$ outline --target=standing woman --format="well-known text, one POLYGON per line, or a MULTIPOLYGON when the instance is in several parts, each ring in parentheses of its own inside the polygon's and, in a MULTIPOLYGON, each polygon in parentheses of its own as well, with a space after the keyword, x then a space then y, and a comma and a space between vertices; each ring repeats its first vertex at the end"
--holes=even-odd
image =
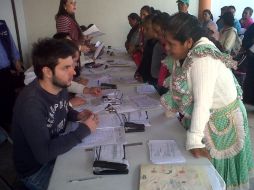
POLYGON ((56 28, 58 33, 62 32, 69 33, 69 35, 72 41, 74 41, 78 46, 80 51, 86 53, 90 51, 90 48, 84 43, 88 40, 86 36, 84 36, 75 18, 76 5, 76 1, 74 0, 60 0, 60 3, 58 12, 55 17, 56 21, 56 28))
POLYGON ((127 51, 131 56, 136 50, 137 46, 139 46, 139 32, 140 24, 141 20, 138 14, 136 13, 132 13, 128 15, 128 17, 129 25, 131 26, 131 30, 129 32, 127 36, 127 41, 126 39, 125 46, 127 51))
POLYGON ((244 103, 252 105, 254 105, 254 63, 254 24, 252 24, 246 31, 244 35, 242 46, 243 48, 246 52, 247 56, 246 77, 244 82, 243 93, 243 99, 244 103))
POLYGON ((203 20, 202 24, 204 29, 206 29, 210 32, 210 36, 214 38, 217 41, 219 39, 219 35, 218 28, 216 24, 213 20, 213 16, 210 10, 209 9, 205 9, 203 12, 203 20))
POLYGON ((184 126, 187 130, 186 149, 190 151, 195 157, 205 157, 209 158, 226 183, 228 190, 235 190, 249 187, 249 177, 253 177, 254 164, 249 133, 247 114, 244 106, 241 100, 241 90, 232 73, 231 68, 235 68, 236 64, 232 59, 230 55, 221 53, 212 42, 208 39, 197 19, 190 15, 183 13, 179 13, 171 17, 166 27, 166 49, 169 55, 173 57, 173 61, 167 63, 171 69, 171 75, 165 82, 170 89, 162 98, 161 101, 165 108, 172 112, 181 112, 191 122, 186 122, 184 126))

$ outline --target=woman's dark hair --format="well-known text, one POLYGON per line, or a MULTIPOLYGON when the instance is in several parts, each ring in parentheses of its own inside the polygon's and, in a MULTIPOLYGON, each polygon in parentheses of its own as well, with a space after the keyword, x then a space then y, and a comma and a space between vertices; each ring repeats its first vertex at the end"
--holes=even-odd
POLYGON ((249 11, 250 15, 254 14, 253 13, 253 9, 251 7, 247 7, 243 10, 249 11))
POLYGON ((210 10, 208 9, 206 9, 202 12, 204 13, 208 13, 210 17, 211 20, 213 20, 213 16, 210 10))
POLYGON ((181 12, 179 12, 170 17, 170 18, 166 25, 165 30, 166 32, 170 32, 173 36, 174 39, 183 43, 191 37, 194 43, 200 39, 202 37, 207 37, 205 30, 202 27, 197 18, 189 14, 181 12))
POLYGON ((76 24, 78 27, 79 36, 82 36, 83 35, 78 23, 75 18, 75 14, 70 14, 66 11, 65 6, 68 0, 60 0, 60 2, 58 12, 55 16, 55 20, 56 19, 60 16, 67 16, 73 19, 76 24))
POLYGON ((164 30, 166 24, 169 20, 170 19, 170 15, 169 14, 165 12, 162 12, 158 14, 154 16, 153 16, 152 20, 152 24, 156 24, 156 25, 160 26, 161 29, 164 30))
POLYGON ((221 17, 223 21, 224 25, 230 26, 230 27, 234 26, 234 17, 232 12, 225 12, 227 13, 223 13, 225 14, 221 17))
POLYGON ((53 35, 54 40, 55 39, 65 39, 69 36, 71 35, 67 32, 59 32, 53 35))
POLYGON ((146 12, 150 15, 154 13, 153 12, 156 10, 154 8, 147 5, 144 6, 140 9, 146 12))
POLYGON ((57 13, 55 17, 56 18, 57 18, 62 15, 64 15, 68 16, 72 18, 76 21, 75 19, 75 15, 73 14, 69 14, 66 10, 64 6, 65 6, 68 0, 60 0, 59 8, 57 13))
POLYGON ((236 10, 235 6, 231 5, 229 7, 228 5, 228 10, 231 9, 233 9, 235 12, 236 10))
POLYGON ((129 18, 133 20, 136 20, 139 24, 141 20, 141 19, 139 15, 136 13, 131 13, 128 15, 128 19, 129 18))
POLYGON ((34 71, 38 79, 43 79, 43 74, 42 70, 44 66, 50 68, 53 73, 55 73, 55 68, 58 64, 58 59, 60 58, 64 59, 70 56, 74 56, 77 47, 74 46, 69 44, 71 43, 65 40, 61 40, 50 38, 45 38, 47 39, 42 39, 38 40, 38 42, 33 45, 32 56, 32 62, 34 69, 34 71))
POLYGON ((80 25, 80 28, 83 33, 85 31, 89 28, 84 25, 80 25))

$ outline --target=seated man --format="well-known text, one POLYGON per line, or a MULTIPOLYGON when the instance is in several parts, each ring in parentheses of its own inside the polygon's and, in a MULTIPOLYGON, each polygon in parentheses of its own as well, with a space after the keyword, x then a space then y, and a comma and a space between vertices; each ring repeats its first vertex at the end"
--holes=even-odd
POLYGON ((46 190, 47 188, 56 157, 68 151, 81 142, 84 137, 88 136, 91 132, 95 131, 98 124, 98 117, 90 111, 86 110, 80 113, 74 110, 69 106, 68 99, 68 93, 66 88, 70 85, 75 74, 73 57, 76 50, 67 42, 53 39, 43 39, 34 45, 32 53, 32 59, 34 70, 37 78, 27 86, 26 86, 17 99, 14 109, 12 124, 13 139, 14 143, 13 152, 14 162, 19 178, 27 188, 35 190, 46 190), (79 121, 78 129, 65 134, 66 125, 67 121, 79 121))

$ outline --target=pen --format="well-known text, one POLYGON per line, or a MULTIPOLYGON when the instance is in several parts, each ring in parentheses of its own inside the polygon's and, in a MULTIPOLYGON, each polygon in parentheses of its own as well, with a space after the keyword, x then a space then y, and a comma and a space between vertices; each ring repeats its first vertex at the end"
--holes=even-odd
POLYGON ((124 153, 123 159, 127 159, 126 158, 125 145, 123 145, 123 155, 124 153))
POLYGON ((140 142, 135 142, 137 143, 133 143, 125 144, 125 147, 132 146, 142 145, 144 143, 140 142))
POLYGON ((68 182, 77 182, 89 180, 95 179, 102 178, 102 176, 89 176, 91 177, 86 177, 82 178, 72 179, 68 180, 68 182))

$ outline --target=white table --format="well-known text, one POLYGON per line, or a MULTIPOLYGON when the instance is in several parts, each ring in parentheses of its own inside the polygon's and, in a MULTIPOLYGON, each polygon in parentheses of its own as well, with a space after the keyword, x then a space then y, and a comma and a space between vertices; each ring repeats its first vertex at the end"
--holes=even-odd
MULTIPOLYGON (((120 190, 138 190, 139 186, 140 164, 151 163, 149 160, 148 140, 175 140, 178 146, 186 160, 187 163, 192 164, 196 164, 210 166, 211 164, 208 159, 204 158, 195 159, 185 148, 186 131, 181 127, 179 122, 176 118, 170 119, 166 118, 163 110, 161 107, 155 110, 151 110, 147 113, 151 119, 152 127, 147 127, 145 132, 131 133, 126 134, 127 139, 127 143, 143 142, 142 145, 126 147, 126 157, 130 163, 129 174, 125 175, 105 175, 101 178, 94 179, 77 182, 68 182, 68 180, 73 179, 94 176, 92 172, 92 165, 94 156, 92 151, 86 151, 83 149, 73 149, 57 158, 48 189, 49 190, 120 190)), ((131 94, 135 93, 134 86, 124 87, 120 87, 125 93, 131 94)), ((133 72, 129 71, 125 73, 133 75, 133 72)))

